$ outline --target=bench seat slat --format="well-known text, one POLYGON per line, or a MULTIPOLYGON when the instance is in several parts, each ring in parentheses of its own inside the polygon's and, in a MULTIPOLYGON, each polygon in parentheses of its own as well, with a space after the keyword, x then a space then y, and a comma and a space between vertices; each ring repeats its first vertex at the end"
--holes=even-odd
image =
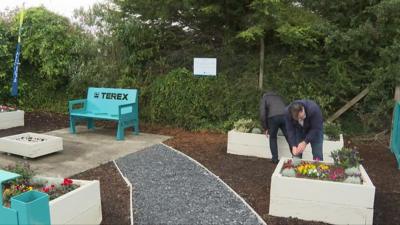
POLYGON ((119 120, 119 119, 118 115, 110 115, 106 113, 100 113, 102 114, 96 113, 88 113, 82 112, 84 113, 73 113, 69 114, 72 116, 83 117, 98 119, 115 120, 119 120))

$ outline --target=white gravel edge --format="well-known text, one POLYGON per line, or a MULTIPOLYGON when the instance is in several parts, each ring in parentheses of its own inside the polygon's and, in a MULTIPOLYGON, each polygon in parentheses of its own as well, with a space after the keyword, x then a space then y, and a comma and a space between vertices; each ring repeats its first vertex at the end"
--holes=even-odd
POLYGON ((164 145, 164 146, 169 148, 175 152, 187 158, 195 163, 201 167, 213 176, 223 184, 227 187, 226 188, 236 195, 236 197, 240 199, 256 216, 259 221, 260 222, 265 225, 267 225, 267 224, 262 218, 246 201, 237 193, 227 184, 219 177, 212 172, 203 165, 194 159, 174 148, 163 143, 160 144, 164 145))
POLYGON ((124 176, 117 164, 115 160, 113 160, 113 162, 114 164, 121 176, 123 178, 127 185, 130 189, 130 215, 131 225, 134 225, 133 218, 133 209, 132 196, 133 190, 132 185, 128 179, 124 176))

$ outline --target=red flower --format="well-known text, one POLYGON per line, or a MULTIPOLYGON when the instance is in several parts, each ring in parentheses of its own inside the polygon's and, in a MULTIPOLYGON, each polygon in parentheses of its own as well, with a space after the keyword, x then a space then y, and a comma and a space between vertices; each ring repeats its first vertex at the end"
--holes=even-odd
POLYGON ((68 186, 73 184, 73 181, 70 179, 66 178, 62 181, 64 182, 60 185, 64 186, 68 186))

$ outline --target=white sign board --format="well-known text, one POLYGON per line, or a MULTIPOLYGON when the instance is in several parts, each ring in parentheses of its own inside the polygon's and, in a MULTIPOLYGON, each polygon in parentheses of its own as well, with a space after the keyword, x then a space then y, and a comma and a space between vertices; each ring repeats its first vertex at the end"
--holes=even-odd
POLYGON ((194 62, 193 71, 194 75, 195 75, 216 76, 217 72, 217 59, 215 58, 194 58, 194 62))

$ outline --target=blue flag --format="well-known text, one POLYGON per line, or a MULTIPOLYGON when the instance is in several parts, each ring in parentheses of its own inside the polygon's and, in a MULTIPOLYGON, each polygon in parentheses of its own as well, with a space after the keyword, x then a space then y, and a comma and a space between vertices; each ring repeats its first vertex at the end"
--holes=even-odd
POLYGON ((21 46, 19 42, 17 45, 17 47, 15 57, 13 73, 12 88, 11 95, 13 96, 17 96, 18 94, 18 76, 19 60, 20 50, 21 46))
POLYGON ((12 88, 11 95, 13 96, 17 96, 18 94, 18 76, 19 60, 21 48, 21 34, 23 21, 24 15, 24 5, 20 14, 19 29, 18 42, 16 50, 14 65, 13 72, 12 88))

